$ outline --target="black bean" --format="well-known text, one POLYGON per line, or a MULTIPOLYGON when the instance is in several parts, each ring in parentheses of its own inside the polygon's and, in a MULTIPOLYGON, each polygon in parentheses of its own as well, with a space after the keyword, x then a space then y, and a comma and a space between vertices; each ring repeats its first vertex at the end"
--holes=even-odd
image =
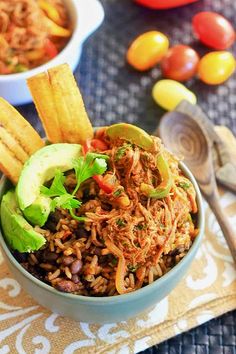
POLYGON ((71 293, 71 292, 75 291, 76 287, 76 286, 72 281, 66 280, 61 280, 60 282, 56 283, 55 287, 60 291, 65 292, 71 293))
POLYGON ((75 233, 77 237, 77 238, 86 237, 90 236, 90 232, 86 231, 84 228, 79 226, 75 231, 75 233))
POLYGON ((64 217, 63 216, 62 214, 59 210, 55 210, 55 212, 51 213, 49 216, 48 220, 45 225, 46 229, 50 229, 49 230, 54 232, 56 231, 56 227, 60 219, 64 217))
POLYGON ((71 272, 72 274, 76 274, 80 272, 82 268, 83 263, 82 262, 81 260, 75 260, 71 265, 71 272))
POLYGON ((14 251, 13 254, 17 261, 21 263, 22 262, 26 262, 28 257, 28 253, 21 253, 17 251, 14 251))
POLYGON ((101 254, 101 249, 97 247, 95 248, 93 253, 98 256, 102 255, 101 254))
POLYGON ((77 274, 73 274, 71 279, 75 284, 79 283, 80 279, 77 274))
POLYGON ((75 257, 69 256, 64 256, 62 259, 62 261, 63 265, 67 266, 71 264, 72 262, 73 264, 74 258, 75 257))
POLYGON ((48 251, 50 250, 45 250, 43 254, 43 257, 45 261, 54 261, 58 258, 58 254, 48 251))

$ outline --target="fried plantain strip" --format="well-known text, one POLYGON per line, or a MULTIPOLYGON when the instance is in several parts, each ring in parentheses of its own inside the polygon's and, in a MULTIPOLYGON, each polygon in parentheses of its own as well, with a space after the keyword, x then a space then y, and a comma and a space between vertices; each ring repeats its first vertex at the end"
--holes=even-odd
POLYGON ((48 72, 50 83, 52 90, 54 99, 54 103, 56 108, 62 135, 63 142, 75 143, 79 143, 83 144, 88 138, 92 138, 93 134, 93 129, 85 109, 82 97, 71 70, 68 64, 63 64, 56 67, 49 69, 48 72))
POLYGON ((44 144, 43 140, 41 139, 39 135, 34 129, 22 116, 17 110, 6 101, 0 97, 0 126, 4 127, 8 132, 10 134, 11 134, 21 147, 29 156, 42 147, 44 144))
POLYGON ((15 184, 17 184, 23 165, 9 149, 4 145, 2 141, 0 141, 0 157, 1 155, 0 162, 0 170, 15 184))
POLYGON ((24 163, 29 157, 29 156, 23 149, 11 134, 9 134, 7 130, 3 127, 0 126, 0 140, 16 157, 16 158, 24 164, 24 163))
POLYGON ((47 137, 50 142, 54 143, 63 142, 56 108, 54 103, 54 99, 51 87, 47 73, 40 73, 28 79, 27 82, 29 88, 41 121, 43 125, 47 137))

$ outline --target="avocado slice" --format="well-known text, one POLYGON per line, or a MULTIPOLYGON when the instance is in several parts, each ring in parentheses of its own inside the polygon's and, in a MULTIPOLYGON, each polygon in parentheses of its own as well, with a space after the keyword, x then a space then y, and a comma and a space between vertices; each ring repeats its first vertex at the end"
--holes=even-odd
POLYGON ((134 144, 139 146, 144 149, 149 151, 153 150, 154 145, 152 137, 142 129, 136 126, 130 124, 124 123, 119 123, 110 126, 106 129, 106 133, 112 140, 120 138, 129 141, 134 144))
POLYGON ((46 222, 51 211, 51 199, 48 197, 41 195, 39 195, 36 199, 33 204, 24 209, 23 213, 25 218, 32 224, 34 225, 43 226, 46 222))
MULTIPOLYGON (((81 155, 82 149, 81 145, 77 144, 58 143, 46 146, 34 153, 27 161, 24 166, 17 185, 16 192, 18 202, 21 210, 24 212, 27 207, 32 206, 33 202, 37 204, 37 199, 40 194, 40 187, 46 182, 52 179, 55 175, 55 171, 58 169, 63 172, 73 168, 73 160, 78 158, 81 155)), ((28 220, 32 221, 29 216, 30 212, 28 212, 28 220)), ((45 203, 42 209, 43 211, 45 207, 45 203)))
POLYGON ((29 252, 37 250, 41 248, 45 244, 46 240, 40 233, 36 232, 33 228, 24 218, 18 206, 16 197, 14 189, 11 189, 3 196, 1 204, 1 209, 0 211, 2 228, 7 242, 12 249, 21 252, 29 252))

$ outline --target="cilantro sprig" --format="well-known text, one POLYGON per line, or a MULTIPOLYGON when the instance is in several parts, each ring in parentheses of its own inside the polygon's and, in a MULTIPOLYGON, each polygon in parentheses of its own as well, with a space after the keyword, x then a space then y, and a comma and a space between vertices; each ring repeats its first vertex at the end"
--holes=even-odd
POLYGON ((57 170, 55 176, 51 185, 50 188, 45 187, 47 186, 42 186, 40 192, 46 196, 50 197, 54 197, 54 199, 52 199, 50 207, 51 207, 51 211, 55 211, 56 208, 72 209, 77 208, 81 206, 81 201, 74 199, 75 198, 72 194, 68 193, 65 187, 64 188, 65 177, 63 173, 59 170, 57 170))
POLYGON ((95 175, 101 175, 106 171, 107 167, 107 162, 106 162, 109 158, 109 156, 95 153, 87 153, 85 157, 80 157, 76 160, 73 161, 73 169, 75 170, 75 174, 77 182, 76 186, 72 194, 68 193, 64 185, 66 177, 64 175, 60 170, 56 170, 55 176, 50 187, 42 186, 40 190, 43 195, 53 198, 50 205, 51 211, 55 211, 56 208, 68 209, 70 213, 73 218, 79 221, 86 221, 86 217, 79 217, 75 215, 74 210, 81 206, 82 202, 77 199, 75 199, 75 195, 82 183, 83 182, 88 179, 95 175))
POLYGON ((79 188, 82 182, 94 176, 95 175, 100 175, 104 173, 106 171, 107 167, 107 162, 106 162, 109 158, 109 156, 95 153, 87 153, 85 157, 80 157, 76 160, 74 160, 73 165, 75 172, 77 183, 77 184, 72 194, 75 195, 79 188))

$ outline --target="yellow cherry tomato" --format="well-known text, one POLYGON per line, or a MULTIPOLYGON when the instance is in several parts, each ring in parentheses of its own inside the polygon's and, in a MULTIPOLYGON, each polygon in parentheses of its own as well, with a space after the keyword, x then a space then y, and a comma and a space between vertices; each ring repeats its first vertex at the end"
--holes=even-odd
POLYGON ((153 98, 156 102, 159 105, 163 108, 169 111, 170 111, 174 110, 179 103, 183 100, 187 100, 188 101, 192 104, 196 104, 197 100, 195 94, 188 89, 182 84, 176 81, 167 79, 165 80, 161 80, 156 83, 153 88, 152 93, 153 98))
POLYGON ((156 65, 165 55, 169 47, 169 41, 167 37, 163 33, 156 31, 150 31, 145 33, 144 33, 136 38, 132 43, 129 48, 127 52, 127 60, 130 65, 136 69, 140 71, 144 71, 149 69, 156 65))
POLYGON ((222 84, 224 82, 232 75, 235 70, 235 61, 234 57, 230 52, 224 51, 214 51, 216 52, 211 52, 202 57, 199 63, 198 74, 201 80, 207 84, 214 85, 222 84))

